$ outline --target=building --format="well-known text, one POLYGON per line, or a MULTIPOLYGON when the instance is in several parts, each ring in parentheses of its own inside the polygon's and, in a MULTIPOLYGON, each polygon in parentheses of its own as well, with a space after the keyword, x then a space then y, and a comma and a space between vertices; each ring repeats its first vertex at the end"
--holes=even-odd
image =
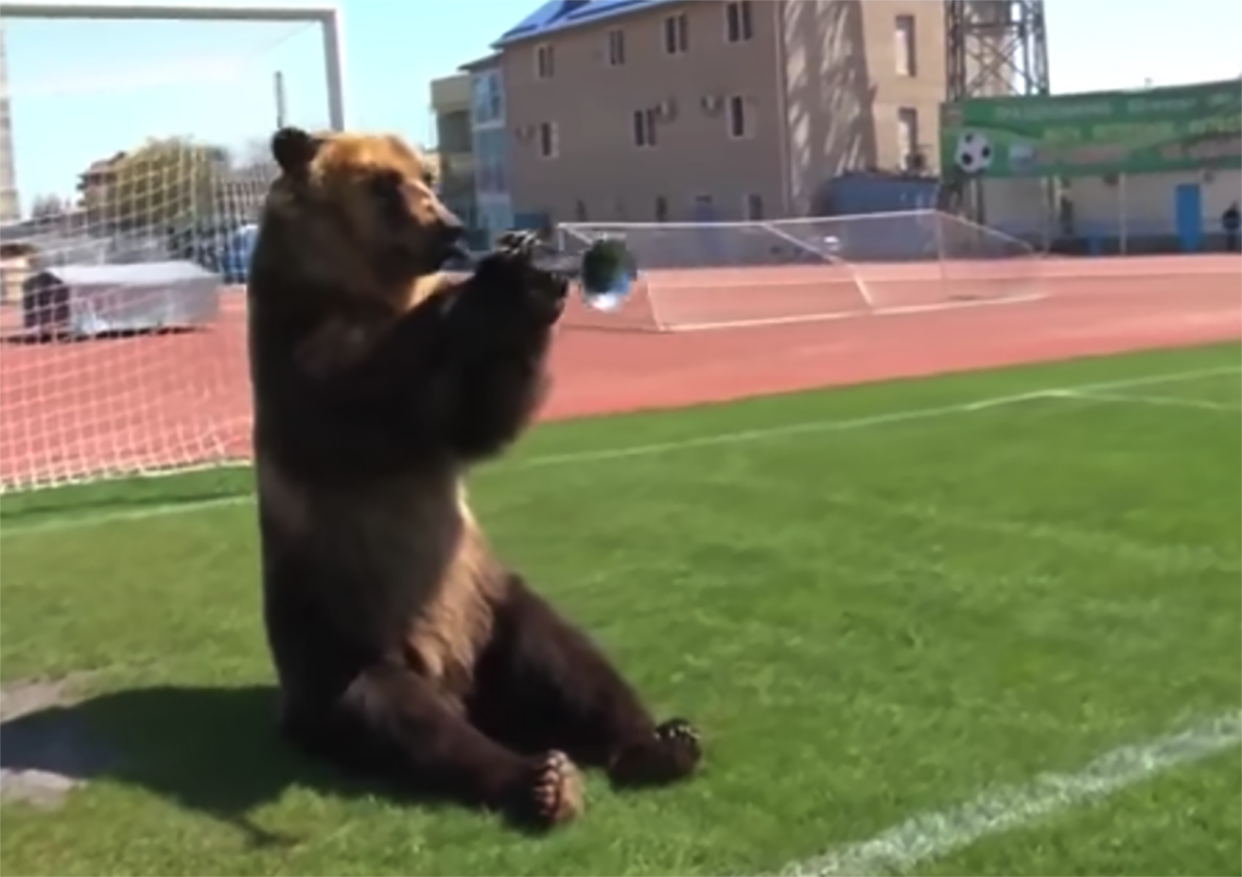
POLYGON ((1065 250, 1108 253, 1191 252, 1225 247, 1222 217, 1242 191, 1242 81, 1230 80, 1167 87, 1026 97, 983 97, 945 106, 941 125, 943 173, 964 175, 978 186, 984 221, 1013 235, 1056 243, 1065 250), (1060 197, 1053 206, 1040 194, 1054 181, 1060 197))
POLYGON ((470 78, 471 110, 471 134, 475 173, 476 224, 488 241, 499 233, 516 226, 509 184, 510 136, 506 126, 506 104, 504 83, 499 54, 493 54, 461 66, 470 78))
POLYGON ((443 202, 469 226, 475 225, 475 175, 471 123, 471 86, 469 73, 459 73, 431 81, 430 87, 432 112, 434 117, 437 142, 436 156, 438 167, 435 174, 443 202))
POLYGON ((93 161, 79 176, 77 190, 81 197, 81 201, 85 203, 94 193, 105 190, 115 182, 120 164, 127 156, 127 152, 119 151, 109 158, 93 161))
POLYGON ((547 2, 495 42, 508 145, 509 197, 515 214, 543 212, 553 221, 703 221, 802 215, 817 211, 817 198, 831 179, 850 171, 936 168, 938 161, 938 111, 945 92, 944 4, 917 0, 556 0, 547 2))

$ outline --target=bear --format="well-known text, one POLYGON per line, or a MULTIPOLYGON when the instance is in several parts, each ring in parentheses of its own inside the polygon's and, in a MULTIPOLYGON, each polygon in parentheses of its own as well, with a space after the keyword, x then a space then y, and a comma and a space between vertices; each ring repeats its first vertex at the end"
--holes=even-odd
POLYGON ((262 207, 247 282, 247 326, 263 625, 279 691, 277 731, 291 746, 309 756, 410 792, 447 797, 543 829, 572 820, 584 810, 581 769, 601 768, 617 788, 673 783, 695 774, 703 756, 698 731, 680 717, 657 723, 637 693, 594 642, 494 554, 468 503, 465 478, 471 465, 503 453, 531 423, 549 389, 548 354, 569 287, 566 277, 537 266, 540 241, 532 234, 510 232, 463 274, 440 270, 462 253, 463 224, 437 199, 418 153, 397 135, 281 129, 270 140, 275 176, 262 207))

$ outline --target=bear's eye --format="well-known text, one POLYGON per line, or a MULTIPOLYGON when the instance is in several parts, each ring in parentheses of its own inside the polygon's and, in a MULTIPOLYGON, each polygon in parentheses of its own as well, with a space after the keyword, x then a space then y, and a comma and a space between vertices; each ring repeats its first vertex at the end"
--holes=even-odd
POLYGON ((403 190, 404 179, 399 173, 383 173, 377 175, 370 180, 370 188, 373 195, 384 209, 404 212, 407 206, 405 194, 403 190))
POLYGON ((373 193, 380 197, 396 195, 400 195, 404 180, 400 174, 393 172, 383 172, 370 177, 369 183, 373 193))

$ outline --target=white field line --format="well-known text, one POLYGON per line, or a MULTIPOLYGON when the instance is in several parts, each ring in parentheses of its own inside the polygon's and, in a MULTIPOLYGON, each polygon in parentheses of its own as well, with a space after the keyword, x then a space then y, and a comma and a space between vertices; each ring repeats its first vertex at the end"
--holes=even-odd
POLYGON ((1242 367, 1232 366, 1171 372, 1135 378, 1075 385, 1046 387, 1016 394, 998 396, 934 407, 902 410, 854 419, 811 421, 761 429, 716 434, 667 442, 599 450, 539 456, 517 462, 506 468, 523 469, 557 465, 659 455, 664 453, 797 435, 840 432, 975 412, 1013 404, 1059 397, 1066 392, 1106 392, 1110 390, 1180 383, 1242 373, 1242 367))
POLYGON ((995 788, 951 809, 920 814, 865 841, 843 845, 821 856, 787 866, 781 873, 793 877, 828 877, 833 874, 865 877, 906 872, 969 846, 983 838, 1022 827, 1071 808, 1102 799, 1178 766, 1189 764, 1242 745, 1242 715, 1233 712, 1178 733, 1142 744, 1114 749, 1072 773, 1044 773, 1021 785, 995 788))
MULTIPOLYGON (((1016 394, 990 397, 935 407, 901 410, 859 418, 809 421, 761 429, 723 433, 665 442, 598 450, 536 456, 490 470, 500 472, 660 455, 675 452, 809 434, 835 433, 969 413, 1031 401, 1062 398, 1066 392, 1106 392, 1110 390, 1188 382, 1242 373, 1242 368, 1230 366, 1169 372, 1128 379, 1064 386, 1050 386, 1016 394)), ((184 514, 250 502, 252 495, 239 495, 194 502, 166 504, 100 514, 56 518, 27 525, 7 525, 0 529, 0 537, 13 537, 110 523, 184 514)))
POLYGON ((1118 394, 1090 391, 1065 390, 1048 394, 1056 397, 1125 404, 1143 405, 1155 407, 1173 407, 1242 414, 1242 406, 1185 397, 1118 394))
POLYGON ((990 299, 956 300, 914 305, 872 307, 871 294, 862 277, 853 277, 869 307, 842 311, 831 311, 776 317, 762 317, 701 323, 661 323, 661 329, 674 333, 709 331, 830 321, 876 317, 895 317, 975 307, 1009 306, 1041 300, 1047 297, 1044 293, 1037 292, 1017 294, 990 299))

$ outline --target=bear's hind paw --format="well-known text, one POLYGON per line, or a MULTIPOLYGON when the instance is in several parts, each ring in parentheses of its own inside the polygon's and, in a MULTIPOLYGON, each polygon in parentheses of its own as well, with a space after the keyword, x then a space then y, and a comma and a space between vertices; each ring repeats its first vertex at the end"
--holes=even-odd
POLYGON ((568 822, 580 815, 584 808, 584 794, 582 777, 578 769, 566 755, 558 751, 550 751, 541 757, 534 766, 523 800, 519 802, 523 820, 544 828, 568 822))
POLYGON ((658 725, 651 739, 622 752, 609 768, 609 776, 613 783, 620 786, 636 786, 665 784, 687 777, 695 771, 702 757, 699 733, 693 725, 684 719, 673 718, 658 725))

